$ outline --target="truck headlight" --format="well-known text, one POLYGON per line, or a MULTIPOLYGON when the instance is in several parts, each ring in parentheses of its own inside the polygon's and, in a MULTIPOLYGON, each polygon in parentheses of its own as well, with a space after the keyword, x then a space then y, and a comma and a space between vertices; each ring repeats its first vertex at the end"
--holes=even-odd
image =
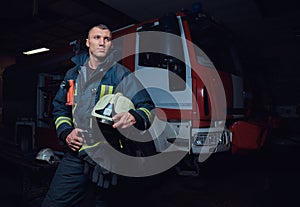
POLYGON ((228 136, 229 136, 227 131, 223 131, 221 132, 209 132, 211 133, 205 132, 199 132, 195 133, 193 137, 194 139, 194 145, 198 146, 207 145, 214 145, 227 144, 228 142, 228 136))

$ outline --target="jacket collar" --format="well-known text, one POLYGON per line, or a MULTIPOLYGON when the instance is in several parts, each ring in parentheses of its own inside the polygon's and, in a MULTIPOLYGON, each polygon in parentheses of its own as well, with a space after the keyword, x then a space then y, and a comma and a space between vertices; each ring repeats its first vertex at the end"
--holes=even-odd
MULTIPOLYGON (((89 60, 89 56, 88 52, 84 52, 79 54, 78 54, 72 57, 71 60, 73 62, 78 66, 84 66, 87 62, 89 60)), ((115 50, 114 50, 110 52, 103 62, 103 63, 100 64, 97 69, 101 68, 106 69, 110 66, 115 62, 114 60, 116 56, 117 51, 115 50)))

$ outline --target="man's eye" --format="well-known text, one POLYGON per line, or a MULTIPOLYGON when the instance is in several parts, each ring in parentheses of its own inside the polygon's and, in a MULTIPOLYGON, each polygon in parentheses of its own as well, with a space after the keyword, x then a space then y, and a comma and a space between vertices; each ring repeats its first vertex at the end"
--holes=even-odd
POLYGON ((111 37, 102 37, 99 35, 95 35, 93 38, 96 40, 98 40, 102 38, 103 38, 103 41, 106 42, 110 42, 111 41, 111 37))
POLYGON ((104 40, 108 42, 109 41, 111 41, 111 38, 109 37, 105 37, 104 40))

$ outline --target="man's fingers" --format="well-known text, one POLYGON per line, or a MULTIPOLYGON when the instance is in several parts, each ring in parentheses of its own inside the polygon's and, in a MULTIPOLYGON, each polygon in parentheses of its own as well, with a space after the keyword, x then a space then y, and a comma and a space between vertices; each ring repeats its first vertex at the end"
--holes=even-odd
POLYGON ((75 151, 79 150, 82 145, 83 141, 83 138, 82 138, 77 135, 79 131, 83 131, 77 128, 73 130, 67 137, 66 142, 69 147, 74 151, 75 151))
POLYGON ((123 113, 118 114, 113 117, 113 119, 115 123, 113 126, 115 128, 116 128, 120 127, 124 129, 125 128, 127 128, 131 126, 136 123, 135 119, 134 118, 131 114, 127 112, 123 112, 123 113))
POLYGON ((75 144, 79 143, 77 144, 82 144, 83 142, 83 138, 79 137, 74 137, 73 141, 75 144))
POLYGON ((77 142, 71 142, 70 145, 69 145, 72 150, 75 151, 79 150, 82 145, 81 143, 77 142))
POLYGON ((115 121, 121 119, 123 115, 123 113, 120 113, 115 115, 111 118, 115 121))
POLYGON ((113 126, 115 128, 121 127, 120 126, 125 124, 126 117, 127 117, 125 113, 121 113, 116 115, 113 117, 113 119, 115 123, 113 126))

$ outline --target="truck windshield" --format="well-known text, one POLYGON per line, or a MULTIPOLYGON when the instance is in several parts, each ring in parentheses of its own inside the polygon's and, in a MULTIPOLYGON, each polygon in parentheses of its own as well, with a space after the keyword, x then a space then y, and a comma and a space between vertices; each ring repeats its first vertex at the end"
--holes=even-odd
MULTIPOLYGON (((177 58, 165 54, 150 52, 143 52, 139 53, 138 58, 138 65, 145 67, 152 67, 160 69, 165 69, 169 71, 169 91, 181 91, 185 90, 186 86, 185 81, 186 83, 186 68, 185 63, 181 60, 184 60, 184 56, 182 43, 179 48, 175 47, 178 55, 179 53, 181 61, 177 58), (178 81, 178 77, 179 78, 184 81, 178 81)), ((180 31, 177 19, 175 15, 175 19, 173 18, 170 22, 170 17, 166 18, 167 19, 162 18, 157 22, 146 24, 144 24, 137 32, 148 31, 153 31, 168 32, 180 36, 180 31)), ((162 51, 172 50, 172 43, 168 42, 168 39, 159 39, 153 43, 159 45, 162 51)), ((139 51, 142 51, 146 46, 147 41, 147 37, 140 33, 139 38, 139 51)))

